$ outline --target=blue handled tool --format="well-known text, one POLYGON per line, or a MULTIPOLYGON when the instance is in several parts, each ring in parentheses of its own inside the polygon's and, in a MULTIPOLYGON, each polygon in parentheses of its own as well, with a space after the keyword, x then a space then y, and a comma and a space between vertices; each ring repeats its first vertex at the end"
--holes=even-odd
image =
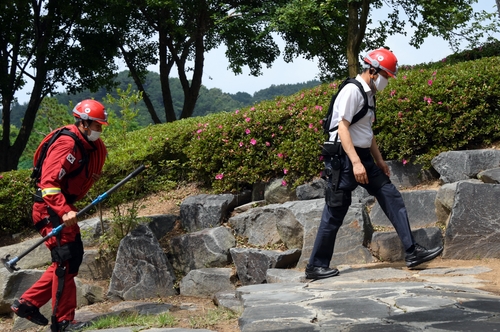
MULTIPOLYGON (((62 230, 65 225, 61 224, 55 228, 48 234, 18 256, 13 258, 9 260, 10 255, 6 255, 6 257, 0 259, 0 260, 8 271, 11 273, 20 269, 16 267, 16 263, 22 258, 32 251, 37 247, 48 239, 59 234, 62 230)), ((107 198, 108 195, 115 191, 124 184, 144 170, 146 167, 142 165, 136 169, 125 178, 104 193, 100 195, 88 205, 82 209, 77 213, 77 217, 81 216, 94 206, 102 201, 107 198)))

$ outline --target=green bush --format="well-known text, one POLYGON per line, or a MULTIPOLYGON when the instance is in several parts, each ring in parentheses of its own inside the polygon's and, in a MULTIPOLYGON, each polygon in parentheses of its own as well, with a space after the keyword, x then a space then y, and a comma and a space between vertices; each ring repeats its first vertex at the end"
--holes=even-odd
POLYGON ((398 80, 393 80, 378 99, 376 132, 378 132, 377 141, 382 152, 386 159, 399 160, 409 160, 429 166, 432 158, 444 151, 477 148, 500 138, 500 119, 499 115, 500 87, 498 80, 497 68, 500 64, 500 57, 491 57, 473 61, 462 62, 436 69, 401 70, 398 80))
POLYGON ((31 210, 33 202, 33 197, 34 189, 30 177, 32 171, 23 170, 19 171, 4 172, 0 174, 0 234, 14 234, 32 227, 31 216, 31 210))
MULTIPOLYGON (((113 205, 126 200, 132 200, 157 191, 171 189, 181 182, 198 182, 214 193, 239 191, 258 182, 283 177, 285 185, 294 187, 318 177, 322 167, 319 157, 319 146, 324 140, 321 124, 332 94, 336 92, 338 81, 300 92, 288 97, 282 97, 229 113, 219 113, 148 127, 121 135, 103 135, 109 154, 101 179, 89 193, 93 198, 110 188, 141 164, 147 165, 147 169, 123 189, 120 195, 111 195, 104 204, 113 205)), ((389 86, 377 97, 377 121, 374 127, 380 149, 386 159, 419 163, 430 166, 430 160, 442 151, 477 148, 500 138, 500 122, 499 111, 500 89, 497 70, 500 64, 498 56, 453 64, 446 61, 427 66, 402 68, 396 80, 390 80, 389 86)), ((18 186, 26 181, 26 173, 9 172, 3 174, 0 197, 4 203, 0 207, 0 225, 23 219, 31 207, 26 201, 31 188, 18 186)), ((82 206, 90 202, 81 202, 82 206)))

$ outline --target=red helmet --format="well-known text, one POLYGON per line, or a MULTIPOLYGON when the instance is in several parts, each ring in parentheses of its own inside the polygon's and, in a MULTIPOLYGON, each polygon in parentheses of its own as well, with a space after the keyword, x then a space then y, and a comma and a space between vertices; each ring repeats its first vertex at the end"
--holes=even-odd
POLYGON ((370 52, 362 59, 367 63, 373 67, 382 70, 386 71, 391 77, 396 78, 398 67, 397 63, 397 59, 393 52, 385 48, 379 48, 370 52))
POLYGON ((104 125, 108 125, 107 118, 107 114, 104 105, 97 101, 89 99, 80 102, 74 107, 73 111, 73 115, 77 118, 84 120, 88 120, 95 121, 104 125))

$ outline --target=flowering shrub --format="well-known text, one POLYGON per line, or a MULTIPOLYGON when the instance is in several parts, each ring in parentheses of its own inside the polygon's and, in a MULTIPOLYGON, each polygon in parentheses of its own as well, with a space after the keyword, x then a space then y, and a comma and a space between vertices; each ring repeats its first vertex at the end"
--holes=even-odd
POLYGON ((500 87, 497 70, 500 64, 500 57, 491 57, 437 68, 402 69, 397 80, 390 80, 390 84, 377 99, 377 122, 374 127, 377 133, 377 142, 386 159, 399 160, 409 160, 429 166, 432 158, 444 151, 477 148, 500 139, 500 87))

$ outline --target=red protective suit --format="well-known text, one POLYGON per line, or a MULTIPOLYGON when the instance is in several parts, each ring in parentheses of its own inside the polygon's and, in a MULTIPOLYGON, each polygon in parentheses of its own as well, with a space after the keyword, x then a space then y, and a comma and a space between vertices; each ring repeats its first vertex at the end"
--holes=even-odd
MULTIPOLYGON (((79 174, 73 177, 67 177, 71 172, 77 170, 84 159, 82 153, 72 137, 62 134, 49 148, 45 159, 42 165, 42 173, 38 186, 44 194, 42 202, 35 202, 33 206, 32 218, 35 225, 49 217, 49 207, 59 218, 59 223, 63 223, 61 217, 69 211, 78 211, 68 199, 77 201, 83 198, 101 172, 107 153, 106 147, 100 138, 92 143, 86 139, 75 125, 65 127, 77 135, 88 155, 88 161, 79 174)), ((81 262, 81 257, 72 258, 63 263, 66 268, 64 286, 57 308, 56 316, 59 323, 64 320, 73 321, 76 305, 76 289, 74 278, 78 273, 78 268, 81 262)), ((58 278, 54 273, 59 263, 53 262, 37 282, 20 297, 40 308, 52 298, 52 305, 55 306, 58 283, 58 278)), ((50 250, 54 249, 57 245, 57 238, 59 238, 60 246, 77 243, 76 247, 80 247, 82 251, 73 256, 83 256, 83 246, 81 242, 79 225, 75 224, 74 226, 63 228, 59 236, 50 237, 45 243, 50 250)), ((42 236, 47 235, 53 228, 51 223, 48 223, 39 230, 42 236)), ((35 153, 35 164, 39 154, 35 153)), ((51 137, 52 132, 41 144, 51 137)))

